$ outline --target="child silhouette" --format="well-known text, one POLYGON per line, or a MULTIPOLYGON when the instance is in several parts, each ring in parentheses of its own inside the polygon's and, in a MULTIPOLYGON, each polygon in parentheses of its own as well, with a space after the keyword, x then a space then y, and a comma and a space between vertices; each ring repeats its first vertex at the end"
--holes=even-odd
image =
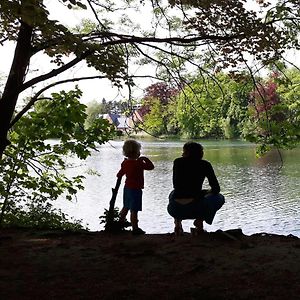
POLYGON ((123 193, 123 207, 120 212, 120 223, 126 223, 126 217, 129 210, 130 210, 130 218, 132 229, 132 234, 136 235, 141 234, 145 234, 145 231, 138 227, 138 211, 142 211, 142 190, 144 187, 144 170, 154 170, 154 165, 148 158, 144 156, 140 156, 141 144, 134 140, 130 139, 124 142, 123 149, 123 153, 125 158, 121 165, 121 168, 117 174, 117 177, 120 178, 125 175, 126 177, 123 193))

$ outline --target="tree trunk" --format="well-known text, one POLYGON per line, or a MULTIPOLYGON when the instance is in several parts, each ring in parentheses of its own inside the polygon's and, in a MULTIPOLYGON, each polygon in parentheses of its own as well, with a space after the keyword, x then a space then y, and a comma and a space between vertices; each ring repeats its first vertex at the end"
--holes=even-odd
POLYGON ((31 55, 31 42, 33 30, 31 26, 23 22, 21 22, 20 28, 19 32, 13 60, 9 75, 6 82, 2 97, 0 100, 0 161, 6 147, 9 143, 7 136, 10 125, 15 109, 19 94, 20 94, 20 89, 24 81, 27 69, 28 68, 31 55))

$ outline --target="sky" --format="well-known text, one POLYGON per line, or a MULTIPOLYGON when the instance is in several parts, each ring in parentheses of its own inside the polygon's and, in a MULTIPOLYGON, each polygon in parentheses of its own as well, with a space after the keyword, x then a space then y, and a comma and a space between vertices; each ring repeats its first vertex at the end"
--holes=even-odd
MULTIPOLYGON (((128 90, 126 87, 121 91, 111 85, 110 81, 106 79, 99 80, 95 80, 81 81, 77 83, 83 92, 82 101, 83 103, 87 103, 93 100, 101 101, 104 97, 107 100, 124 100, 128 98, 128 90)), ((45 3, 50 13, 50 19, 64 20, 66 25, 71 27, 77 25, 80 21, 82 17, 86 17, 92 15, 90 10, 78 11, 70 10, 56 1, 48 0, 45 3), (61 5, 58 9, 57 5, 61 5)), ((0 68, 0 77, 7 76, 9 71, 14 52, 14 46, 12 42, 4 47, 0 47, 0 55, 1 59, 0 68)), ((49 70, 48 58, 46 59, 40 55, 32 57, 31 64, 31 70, 37 70, 40 74, 48 72, 55 66, 53 64, 49 70)), ((94 76, 98 73, 92 68, 88 68, 83 62, 68 72, 68 77, 94 76)), ((142 98, 144 89, 155 81, 149 79, 147 80, 144 79, 137 81, 137 85, 132 96, 138 99, 142 98)), ((145 13, 141 14, 137 14, 133 11, 131 12, 135 22, 139 22, 141 24, 151 24, 150 14, 145 13)), ((141 66, 133 70, 133 74, 141 72, 145 74, 154 72, 154 70, 149 67, 141 66)), ((74 83, 60 85, 52 89, 48 93, 61 90, 62 89, 68 90, 74 88, 74 83)), ((249 0, 247 6, 253 9, 255 8, 254 4, 257 3, 253 0, 249 0)), ((292 50, 289 55, 290 59, 296 61, 296 55, 292 50)), ((55 81, 65 79, 66 75, 60 75, 55 78, 55 81)), ((34 91, 26 91, 25 95, 29 95, 34 91)), ((28 78, 34 75, 29 73, 28 78)))
MULTIPOLYGON (((83 102, 88 102, 95 99, 100 101, 104 98, 107 100, 124 100, 128 99, 128 90, 126 86, 121 90, 113 86, 109 80, 106 79, 94 80, 83 81, 77 82, 83 92, 83 96, 82 98, 83 102)), ((55 4, 56 1, 51 0, 45 1, 50 13, 50 19, 67 20, 66 25, 71 27, 79 24, 82 18, 92 18, 96 22, 90 9, 77 11, 75 10, 71 10, 62 5, 58 10, 55 4)), ((72 71, 71 77, 80 77, 81 73, 87 76, 99 75, 93 68, 89 68, 83 63, 75 67, 72 71)), ((138 98, 142 97, 144 88, 145 88, 153 82, 151 81, 147 80, 140 80, 136 89, 132 96, 138 98)), ((145 16, 141 16, 136 14, 137 13, 131 12, 137 22, 139 18, 140 20, 145 22, 145 16)), ((71 88, 74 86, 74 82, 68 86, 71 88)), ((143 68, 147 69, 146 67, 143 68)))
MULTIPOLYGON (((101 101, 104 97, 108 101, 112 100, 116 101, 128 99, 128 90, 126 86, 121 90, 113 86, 109 80, 105 79, 98 80, 86 80, 67 84, 59 85, 44 93, 45 94, 58 91, 63 89, 68 90, 74 88, 76 83, 84 93, 81 99, 82 103, 87 103, 93 100, 101 101)), ((80 21, 82 17, 86 17, 91 14, 91 10, 77 11, 71 10, 60 4, 58 4, 58 1, 49 0, 44 2, 50 13, 50 19, 55 19, 70 27, 77 25, 80 21), (60 5, 58 10, 57 5, 60 5)), ((11 42, 5 44, 5 48, 0 46, 0 57, 2 58, 0 64, 0 77, 2 78, 8 75, 15 49, 14 44, 11 42)), ((55 81, 66 79, 66 77, 73 78, 77 77, 99 75, 93 68, 88 68, 84 62, 75 66, 72 70, 67 72, 67 76, 63 74, 56 77, 55 81)), ((37 54, 31 60, 31 70, 38 70, 39 75, 40 74, 48 72, 56 66, 52 65, 49 65, 47 57, 37 54)), ((132 96, 140 99, 143 95, 143 90, 154 81, 151 80, 137 80, 137 86, 132 96)), ((21 98, 29 95, 33 92, 28 90, 19 97, 21 98)), ((142 17, 135 14, 135 19, 140 18, 141 20, 145 20, 145 16, 142 17)), ((133 72, 138 72, 141 67, 137 67, 133 72)), ((33 76, 29 73, 26 78, 28 79, 33 76)), ((144 67, 144 73, 148 71, 147 67, 144 67)))

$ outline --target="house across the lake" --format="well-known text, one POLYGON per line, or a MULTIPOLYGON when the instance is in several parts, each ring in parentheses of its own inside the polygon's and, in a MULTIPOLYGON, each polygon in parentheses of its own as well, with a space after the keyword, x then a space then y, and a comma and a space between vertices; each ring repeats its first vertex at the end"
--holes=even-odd
POLYGON ((127 133, 136 129, 137 124, 141 123, 143 120, 138 110, 136 110, 129 116, 122 114, 111 113, 99 115, 100 118, 106 119, 110 122, 109 123, 114 125, 117 130, 122 132, 123 133, 127 133))

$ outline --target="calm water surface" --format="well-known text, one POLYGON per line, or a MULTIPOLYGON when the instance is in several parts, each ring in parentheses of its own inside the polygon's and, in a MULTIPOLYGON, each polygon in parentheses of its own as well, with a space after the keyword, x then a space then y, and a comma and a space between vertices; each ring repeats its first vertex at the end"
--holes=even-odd
MULTIPOLYGON (((256 158, 254 146, 243 142, 213 141, 201 141, 205 150, 204 159, 209 160, 213 165, 221 187, 226 202, 216 216, 213 225, 204 224, 207 231, 224 230, 235 228, 241 228, 245 234, 252 234, 258 232, 264 232, 288 235, 292 234, 300 237, 300 149, 281 152, 283 160, 282 166, 279 154, 275 151, 260 159, 256 158)), ((77 197, 77 201, 69 202, 61 199, 57 205, 63 211, 77 219, 82 219, 89 229, 94 231, 103 229, 103 225, 99 223, 99 216, 103 215, 104 209, 108 207, 111 196, 111 188, 115 186, 116 175, 123 160, 122 151, 123 141, 113 141, 102 146, 81 166, 79 161, 75 162, 77 166, 69 170, 70 174, 82 174, 86 176, 84 191, 80 191, 77 197), (96 170, 101 176, 92 175, 91 170, 96 170)), ((148 156, 153 162, 156 168, 152 171, 145 171, 145 187, 143 197, 143 211, 139 213, 140 225, 147 233, 162 233, 173 232, 173 220, 166 211, 168 200, 168 195, 172 189, 172 165, 175 158, 181 156, 183 142, 169 141, 155 141, 141 140, 142 146, 142 154, 148 156)), ((116 202, 117 207, 122 208, 122 194, 123 181, 116 202)), ((187 220, 183 222, 184 230, 188 231, 192 225, 192 221, 187 220)))

